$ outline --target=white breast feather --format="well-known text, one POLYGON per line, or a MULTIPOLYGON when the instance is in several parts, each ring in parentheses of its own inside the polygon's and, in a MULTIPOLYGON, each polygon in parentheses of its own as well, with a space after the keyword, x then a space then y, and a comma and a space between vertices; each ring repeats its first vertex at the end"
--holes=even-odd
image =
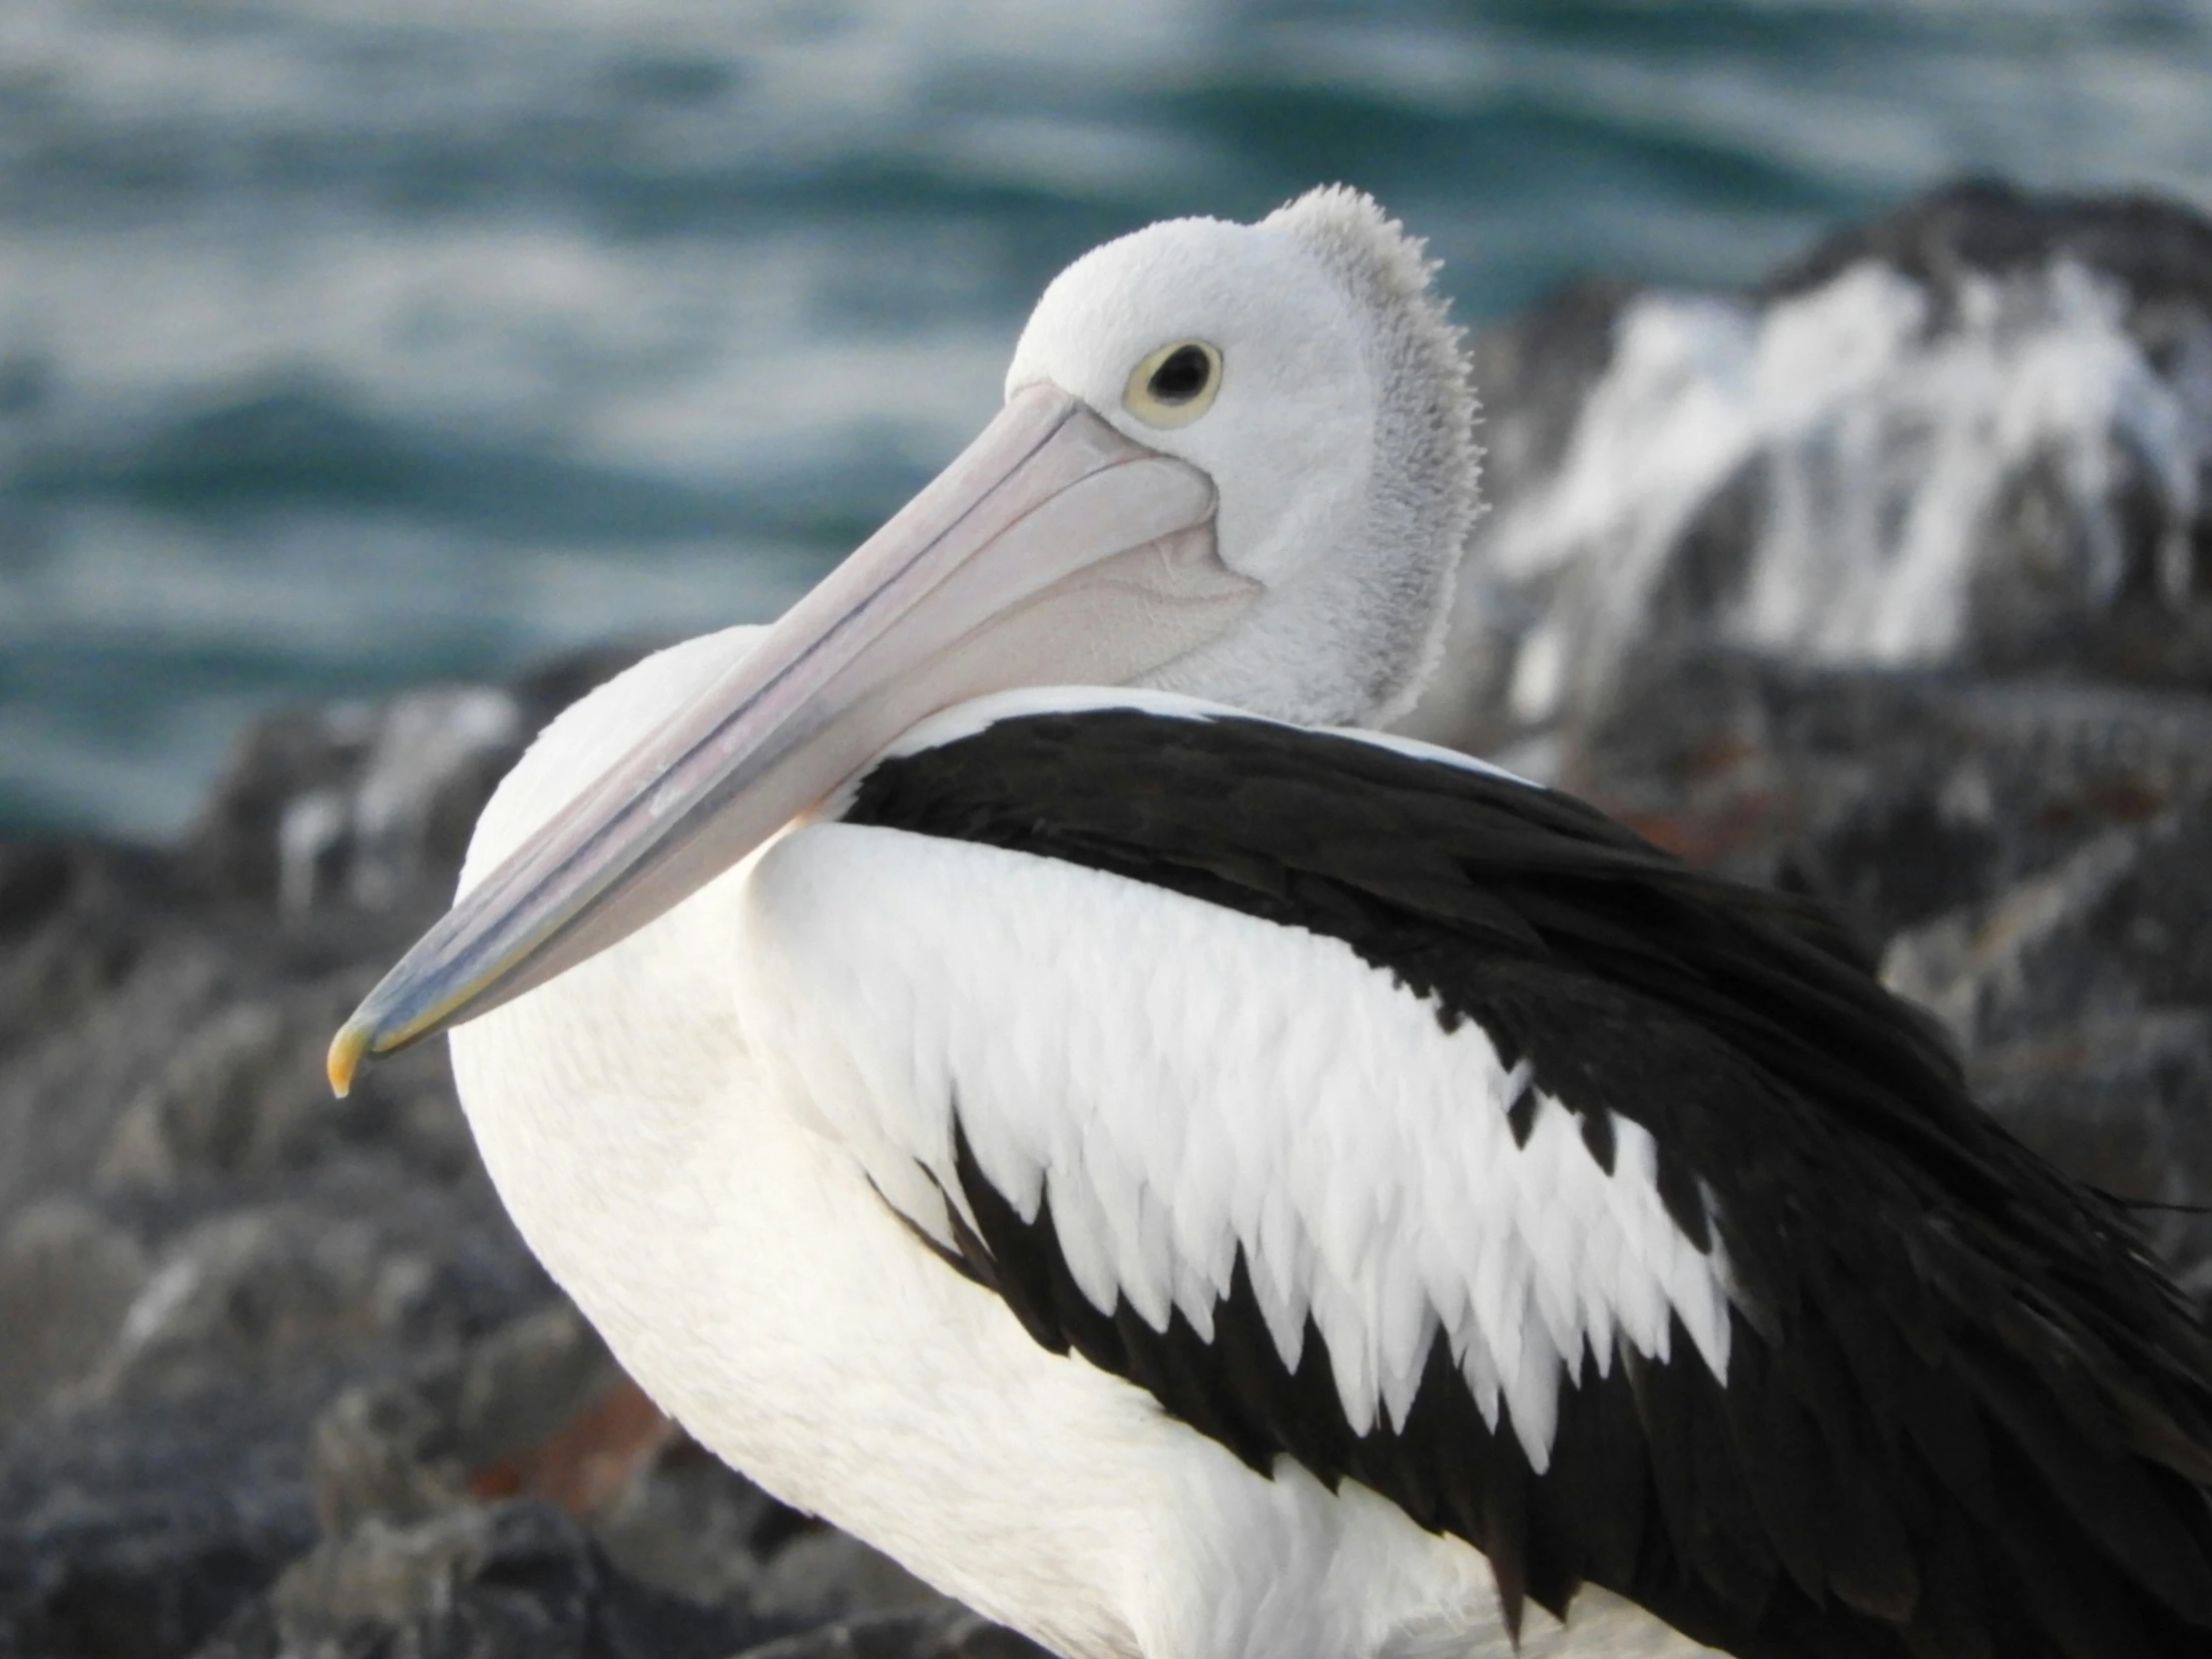
MULTIPOLYGON (((878 1208, 878 1195, 944 1238, 937 1187, 886 1130, 945 1137, 942 1098, 868 1099, 874 1076, 920 1076, 925 1054, 950 1054, 944 1006, 992 977, 965 958, 1011 937, 1037 942, 1001 917, 955 930, 959 973, 946 974, 924 925, 1054 893, 1053 884, 998 889, 986 862, 919 861, 938 908, 886 909, 865 892, 782 941, 756 976, 781 988, 746 1020, 804 1061, 845 1122, 831 1125, 790 1061, 775 1080, 746 1048, 725 964, 762 918, 740 921, 753 871, 742 865, 610 951, 454 1032, 455 1069, 493 1176, 533 1245, 647 1387, 707 1441, 787 1496, 870 1537, 949 1590, 1072 1655, 1188 1659, 1307 1650, 1394 1658, 1704 1653, 1629 1603, 1587 1587, 1567 1631, 1533 1610, 1517 1644, 1503 1630, 1487 1567, 1468 1545, 1426 1533, 1353 1481, 1331 1492, 1290 1464, 1265 1480, 1153 1409, 1141 1390, 1038 1349, 986 1294, 946 1271, 878 1208), (777 1011, 809 998, 852 1005, 817 1029, 777 1011), (885 1055, 836 1048, 877 1015, 885 1055), (878 957, 861 972, 838 951, 878 957)), ((1299 1195, 1279 1186, 1282 1136, 1315 1117, 1314 1102, 1278 1095, 1272 1114, 1237 1114, 1185 1140, 1180 1164, 1145 1164, 1144 1194, 1166 1218, 1174 1304, 1197 1317, 1226 1291, 1240 1226, 1271 1230, 1254 1268, 1285 1265, 1280 1305, 1305 1308, 1317 1259, 1299 1195)), ((732 630, 653 657, 560 718, 504 783, 478 827, 463 887, 485 872, 589 777, 737 661, 757 630, 732 630)), ((1186 1036, 1193 1027, 1189 973, 1124 962, 1119 994, 1081 1020, 977 1019, 1008 1056, 998 1088, 1030 1081, 1050 1112, 1085 1108, 1129 1040, 1117 1017, 1186 1036)), ((1222 995, 1208 1005, 1215 1040, 1241 1054, 1298 1038, 1326 1059, 1334 1013, 1287 1020, 1281 997, 1222 995)), ((1420 1283, 1398 1274, 1396 1309, 1432 1301, 1440 1329, 1466 1326, 1461 1253, 1418 1233, 1420 1283)), ((1439 1196, 1378 1202, 1377 1235, 1473 1190, 1456 1176, 1461 1149, 1415 1161, 1439 1196)), ((1394 1134, 1401 1141, 1421 1124, 1419 1101, 1387 1070, 1363 1076, 1394 1134)), ((992 1169, 1042 1199, 1046 1162, 1010 1131, 992 1169)), ((1191 1088, 1168 1119, 1210 1108, 1206 1068, 1164 1067, 1191 1088)), ((1113 939, 1084 948, 1075 992, 1112 973, 1113 939)), ((831 846, 788 866, 844 880, 831 846)), ((1415 1348, 1393 1324, 1377 1339, 1389 1353, 1415 1348)), ((1044 930, 1091 914, 1066 907, 1044 930)), ((1081 1194, 1080 1168, 1054 1189, 1081 1194)))
POLYGON ((1526 1145, 1516 1146, 1505 1113, 1520 1084, 1472 1022, 1446 1034, 1431 1007, 1338 941, 1056 860, 881 829, 824 822, 791 834, 764 856, 747 891, 738 1001, 755 1046, 843 1138, 890 1201, 943 1243, 952 1239, 939 1191, 959 1202, 951 1132, 953 1106, 983 1174, 1029 1220, 1046 1197, 1074 1282, 1103 1311, 1122 1298, 1156 1331, 1179 1309, 1203 1338, 1241 1249, 1283 1363, 1297 1365, 1309 1316, 1326 1343, 1344 1410, 1355 1432, 1405 1419, 1431 1343, 1440 1335, 1493 1428, 1503 1405, 1535 1470, 1547 1468, 1561 1376, 1587 1352, 1607 1372, 1616 1339, 1666 1361, 1672 1314, 1717 1378, 1727 1374, 1729 1275, 1724 1255, 1700 1253, 1665 1213, 1650 1134, 1616 1113, 1614 1171, 1600 1168, 1566 1108, 1542 1096, 1526 1145))

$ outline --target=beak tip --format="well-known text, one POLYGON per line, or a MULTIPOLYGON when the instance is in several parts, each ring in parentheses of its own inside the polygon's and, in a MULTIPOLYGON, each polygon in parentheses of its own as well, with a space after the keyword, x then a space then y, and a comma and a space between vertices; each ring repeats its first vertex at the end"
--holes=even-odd
POLYGON ((356 1016, 339 1029, 333 1038, 326 1057, 326 1072, 333 1094, 341 1099, 347 1096, 361 1062, 372 1047, 373 1029, 356 1016))

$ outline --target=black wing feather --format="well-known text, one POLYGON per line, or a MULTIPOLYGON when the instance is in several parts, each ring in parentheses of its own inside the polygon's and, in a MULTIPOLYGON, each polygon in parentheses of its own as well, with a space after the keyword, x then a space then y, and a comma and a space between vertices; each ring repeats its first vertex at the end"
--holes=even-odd
MULTIPOLYGON (((1045 1203, 1028 1223, 981 1176, 955 1118, 956 1177, 975 1227, 956 1227, 957 1265, 997 1291, 1039 1343, 1125 1377, 1262 1472, 1288 1454, 1327 1482, 1356 1478, 1487 1553, 1510 1621, 1528 1600, 1559 1612, 1584 1581, 1628 1595, 1708 1645, 1764 1659, 2202 1659, 2212 1648, 2212 1346, 2195 1312, 2147 1258, 2122 1209, 2044 1166, 1974 1106, 1933 1025, 1880 988, 1859 946, 1816 906, 1697 873, 1571 798, 1347 738, 1250 721, 1102 711, 1023 717, 873 769, 845 818, 1081 863, 1343 942, 1431 1002, 1447 1030, 1473 1020, 1505 1060, 1578 1117, 1591 1152, 1610 1165, 1618 1112, 1652 1133, 1669 1216, 1705 1249, 1716 1227, 1738 1281, 1729 1379, 1716 1384, 1678 1325, 1668 1363, 1621 1348, 1565 1380, 1549 1468, 1536 1474, 1508 1422, 1486 1425, 1439 1339, 1404 1424, 1353 1434, 1311 1321, 1295 1368, 1280 1359, 1241 1258, 1205 1342, 1178 1313, 1156 1332, 1126 1305, 1102 1314, 1072 1282, 1045 1203)), ((1533 1095, 1508 1114, 1525 1137, 1533 1095)))

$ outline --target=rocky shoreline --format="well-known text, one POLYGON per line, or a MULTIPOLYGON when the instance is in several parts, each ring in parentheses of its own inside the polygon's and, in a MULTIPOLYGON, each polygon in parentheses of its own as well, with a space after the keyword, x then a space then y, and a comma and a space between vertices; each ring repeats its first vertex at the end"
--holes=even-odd
MULTIPOLYGON (((2154 201, 2040 202, 1981 185, 1941 193, 1826 245, 1750 293, 1688 296, 1589 286, 1476 340, 1492 489, 1443 683, 1416 724, 1591 797, 1688 857, 1825 896, 1883 953, 1886 974, 1955 1033, 1983 1102, 2047 1156, 2128 1200, 2190 1294, 2212 1303, 2212 224, 2154 201)), ((779 1505, 696 1449, 640 1396, 521 1248, 476 1162, 439 1050, 380 1066, 341 1104, 321 1084, 321 1046, 356 998, 444 901, 474 813, 531 731, 637 653, 613 648, 507 687, 428 688, 378 708, 296 712, 251 733, 181 847, 0 843, 0 1657, 526 1654, 1001 1659, 1029 1650, 849 1540, 779 1505)))

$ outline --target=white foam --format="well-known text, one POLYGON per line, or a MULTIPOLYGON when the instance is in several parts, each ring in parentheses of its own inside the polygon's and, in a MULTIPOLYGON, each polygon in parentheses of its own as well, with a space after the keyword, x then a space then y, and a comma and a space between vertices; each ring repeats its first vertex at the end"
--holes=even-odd
MULTIPOLYGON (((1511 587, 1557 588, 1558 598, 1520 643, 1510 690, 1516 716, 1540 722, 1616 665, 1648 617, 1654 593, 1698 512, 1751 462, 1765 468, 1749 574, 1717 620, 1725 637, 1817 661, 1910 665, 1939 662, 1962 638, 1975 554, 2001 489, 2033 461, 2048 466, 2071 520, 2086 527, 2085 597, 2108 598, 2123 574, 2124 545, 2108 501, 2119 444, 2146 470, 2178 538, 2198 507, 2199 469, 2212 454, 2212 327, 2200 326, 2162 378, 2123 326, 2126 298, 2111 280, 2065 260, 2022 279, 1965 278, 1951 319, 1934 318, 1929 291, 1885 264, 1861 263, 1819 288, 1762 310, 1747 300, 1655 294, 1635 301, 1619 319, 1614 362, 1587 399, 1556 474, 1500 512, 1482 543, 1490 577, 1511 587)), ((2187 544, 2162 552, 2161 570, 2178 597, 2189 577, 2187 544)))

